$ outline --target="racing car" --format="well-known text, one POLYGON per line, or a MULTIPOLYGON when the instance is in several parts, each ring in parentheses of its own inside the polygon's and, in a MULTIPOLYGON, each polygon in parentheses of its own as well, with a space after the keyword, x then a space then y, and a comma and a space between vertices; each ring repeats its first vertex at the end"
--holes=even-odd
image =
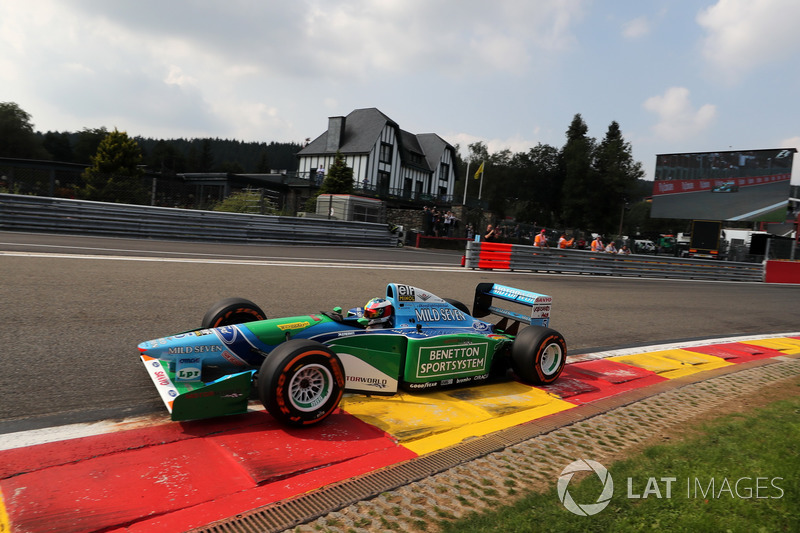
POLYGON ((712 187, 712 192, 718 193, 735 192, 739 192, 739 186, 733 181, 726 181, 728 182, 723 182, 713 188, 712 187))
POLYGON ((214 304, 205 315, 200 328, 138 344, 140 357, 174 421, 179 421, 245 413, 253 389, 268 412, 278 421, 289 426, 307 426, 321 422, 336 409, 345 392, 372 395, 392 395, 401 390, 415 392, 482 383, 492 376, 505 376, 509 369, 523 382, 542 386, 556 381, 564 368, 568 350, 563 335, 548 327, 553 297, 493 283, 481 283, 476 286, 472 312, 458 300, 441 298, 426 290, 400 283, 388 283, 384 297, 344 312, 341 307, 301 316, 268 319, 261 308, 245 298, 229 298, 214 304), (483 317, 494 317, 494 322, 484 321, 483 317))

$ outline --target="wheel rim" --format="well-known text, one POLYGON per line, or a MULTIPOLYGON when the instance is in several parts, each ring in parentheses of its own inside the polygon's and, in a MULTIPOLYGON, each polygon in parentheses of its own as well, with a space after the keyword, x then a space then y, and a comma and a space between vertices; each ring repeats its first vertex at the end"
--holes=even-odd
POLYGON ((325 403, 332 396, 332 388, 333 378, 331 372, 325 366, 318 364, 312 364, 303 367, 292 377, 288 387, 289 399, 293 407, 300 411, 307 412, 315 410, 325 403))
POLYGON ((563 353, 560 346, 556 343, 550 343, 544 350, 542 354, 540 365, 543 375, 550 376, 557 372, 561 364, 563 357, 563 353))

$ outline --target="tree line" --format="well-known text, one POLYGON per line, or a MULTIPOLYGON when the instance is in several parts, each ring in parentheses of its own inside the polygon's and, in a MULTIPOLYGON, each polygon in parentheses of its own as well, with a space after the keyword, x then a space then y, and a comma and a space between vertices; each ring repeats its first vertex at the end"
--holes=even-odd
MULTIPOLYGON (((580 114, 576 114, 565 133, 566 141, 561 148, 541 143, 525 152, 512 153, 509 149, 490 154, 482 141, 468 145, 469 175, 458 183, 456 195, 462 194, 466 185, 469 198, 478 196, 479 187, 475 173, 483 163, 481 199, 496 216, 499 223, 509 218, 516 223, 563 229, 575 229, 607 235, 669 232, 684 226, 680 221, 650 218, 650 198, 653 182, 644 180, 642 164, 634 160, 630 143, 625 140, 618 122, 613 121, 600 141, 588 135, 588 127, 580 114)), ((459 161, 459 177, 466 174, 467 161, 459 161)))
MULTIPOLYGON (((273 170, 295 171, 297 167, 296 153, 303 147, 300 143, 252 142, 216 138, 172 139, 165 140, 141 137, 133 137, 142 151, 142 163, 153 171, 167 174, 217 172, 248 173, 268 173, 273 170)), ((104 127, 83 129, 77 132, 35 131, 29 114, 14 103, 0 103, 0 157, 48 160, 71 163, 90 164, 101 142, 110 132, 104 127)))
MULTIPOLYGON (((625 140, 618 122, 612 122, 600 142, 589 135, 587 126, 580 114, 576 114, 566 131, 566 143, 559 148, 541 143, 525 152, 512 153, 509 149, 490 154, 485 144, 480 142, 469 145, 467 158, 475 171, 482 162, 484 169, 481 199, 498 219, 552 228, 572 228, 609 235, 681 231, 682 221, 649 218, 650 205, 647 200, 652 190, 652 182, 643 181, 642 165, 633 159, 630 143, 625 140)), ((13 103, 0 103, 0 157, 42 159, 92 165, 84 174, 85 185, 81 197, 119 202, 113 195, 135 193, 120 182, 103 182, 101 177, 113 174, 128 175, 132 184, 139 177, 142 166, 162 175, 198 172, 266 173, 274 169, 292 171, 297 168, 296 154, 303 148, 299 143, 247 142, 223 139, 183 139, 161 140, 141 137, 129 138, 126 133, 99 128, 86 128, 78 132, 34 132, 30 115, 13 103)), ((466 185, 470 199, 476 197, 477 184, 472 175, 457 181, 454 198, 460 198, 466 185)), ((460 178, 466 174, 467 161, 459 158, 455 164, 460 178)))

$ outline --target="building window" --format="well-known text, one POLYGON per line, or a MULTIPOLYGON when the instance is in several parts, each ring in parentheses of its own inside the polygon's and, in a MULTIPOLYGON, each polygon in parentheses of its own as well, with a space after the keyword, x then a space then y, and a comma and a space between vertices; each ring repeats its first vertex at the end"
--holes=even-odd
POLYGON ((379 157, 379 161, 383 163, 387 163, 391 164, 392 160, 393 146, 387 143, 381 143, 379 157))
POLYGON ((450 166, 446 163, 442 163, 440 166, 440 180, 445 180, 445 181, 449 180, 449 170, 450 166))
POLYGON ((389 194, 390 184, 390 174, 382 171, 378 173, 377 188, 378 195, 385 196, 389 194))
POLYGON ((404 180, 403 193, 403 198, 407 199, 411 198, 412 189, 412 185, 413 181, 409 178, 405 178, 404 180))

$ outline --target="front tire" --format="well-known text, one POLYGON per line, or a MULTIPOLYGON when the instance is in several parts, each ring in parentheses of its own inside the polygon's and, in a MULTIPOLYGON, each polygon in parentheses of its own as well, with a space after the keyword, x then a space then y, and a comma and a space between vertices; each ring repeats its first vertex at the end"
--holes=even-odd
POLYGON ((257 388, 261 402, 272 416, 286 425, 302 427, 319 423, 332 413, 337 407, 342 397, 345 383, 345 373, 341 362, 336 354, 320 343, 304 339, 294 339, 283 343, 271 352, 263 362, 257 377, 257 388))
POLYGON ((249 300, 242 298, 228 298, 220 301, 210 307, 203 318, 201 328, 213 328, 256 321, 261 320, 266 320, 266 315, 261 308, 249 300))
POLYGON ((511 357, 513 370, 523 382, 538 385, 546 385, 555 382, 563 371, 567 354, 566 342, 561 334, 554 330, 540 326, 527 326, 517 335, 512 346, 511 357))

